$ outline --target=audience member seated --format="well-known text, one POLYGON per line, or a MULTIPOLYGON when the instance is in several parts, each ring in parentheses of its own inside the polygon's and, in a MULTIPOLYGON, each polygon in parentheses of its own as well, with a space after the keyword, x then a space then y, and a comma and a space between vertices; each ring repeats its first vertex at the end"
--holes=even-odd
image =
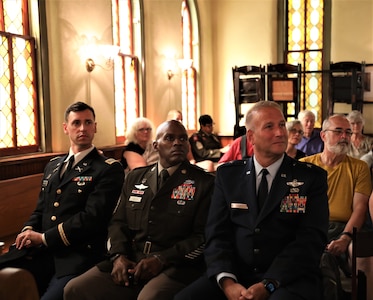
POLYGON ((63 126, 64 133, 69 137, 70 145, 69 153, 63 156, 54 158, 45 167, 38 200, 35 209, 16 238, 14 246, 6 253, 0 256, 1 268, 8 267, 27 269, 34 277, 42 300, 63 300, 63 288, 68 281, 86 271, 104 258, 106 253, 107 228, 123 186, 124 176, 123 168, 117 160, 104 157, 92 144, 97 128, 94 109, 85 103, 77 102, 66 108, 63 126))
POLYGON ((126 174, 135 168, 145 166, 149 164, 147 160, 152 152, 153 132, 153 126, 152 122, 148 118, 140 117, 135 120, 126 133, 125 148, 123 149, 121 162, 126 174))
POLYGON ((230 145, 230 146, 227 152, 223 154, 223 156, 219 159, 218 163, 219 165, 223 163, 235 160, 239 160, 247 158, 252 156, 253 154, 253 146, 248 139, 246 135, 242 135, 234 140, 230 145))
POLYGON ((188 137, 185 127, 179 122, 172 120, 159 125, 153 147, 159 152, 159 161, 153 165, 136 169, 130 172, 126 178, 119 204, 113 216, 109 229, 109 258, 70 282, 65 288, 65 300, 117 299, 134 300, 171 300, 177 292, 203 274, 205 267, 203 260, 203 251, 205 242, 204 231, 214 185, 214 176, 189 163, 187 159, 188 146, 188 137))
POLYGON ((369 170, 367 164, 360 160, 347 155, 351 139, 352 132, 350 124, 346 117, 342 115, 333 115, 324 120, 322 127, 321 136, 325 146, 323 152, 302 158, 299 160, 312 163, 321 167, 327 171, 328 194, 329 210, 329 226, 328 237, 329 241, 326 250, 337 258, 346 274, 348 270, 347 256, 354 226, 360 231, 365 223, 368 207, 368 200, 371 193, 371 183, 369 170))
POLYGON ((214 162, 218 162, 222 155, 229 149, 229 145, 223 147, 219 138, 216 134, 213 133, 213 121, 210 115, 203 115, 199 117, 200 130, 192 135, 189 139, 193 155, 196 161, 199 162, 207 159, 214 162))
MULTIPOLYGON (((195 160, 191 149, 190 142, 189 145, 189 149, 187 157, 190 162, 190 163, 195 164, 203 169, 208 172, 215 172, 215 168, 214 163, 210 160, 205 160, 198 162, 195 160)), ((178 110, 170 110, 167 116, 167 120, 176 120, 182 123, 183 119, 182 112, 178 110)))
POLYGON ((174 300, 225 300, 230 299, 319 300, 321 295, 319 272, 319 261, 327 241, 328 213, 326 172, 320 168, 295 161, 284 154, 286 149, 287 135, 283 113, 279 105, 272 101, 258 101, 250 110, 245 120, 248 138, 254 146, 253 157, 224 164, 217 169, 214 191, 206 225, 206 240, 205 257, 208 273, 177 294, 174 300))
POLYGON ((363 132, 365 121, 360 111, 354 110, 347 115, 347 118, 351 126, 352 133, 350 146, 349 147, 348 155, 356 158, 360 158, 371 150, 372 146, 372 138, 364 135, 363 132))
POLYGON ((313 112, 309 110, 304 110, 299 112, 298 117, 302 125, 304 133, 301 142, 295 147, 305 153, 307 156, 312 155, 318 153, 322 151, 324 146, 324 143, 320 137, 320 130, 314 128, 315 124, 315 116, 313 112))
POLYGON ((296 149, 296 145, 298 145, 301 140, 303 136, 303 128, 301 122, 298 120, 293 120, 286 123, 286 127, 288 131, 288 143, 286 151, 287 155, 293 158, 298 159, 305 157, 305 153, 298 149, 296 149))

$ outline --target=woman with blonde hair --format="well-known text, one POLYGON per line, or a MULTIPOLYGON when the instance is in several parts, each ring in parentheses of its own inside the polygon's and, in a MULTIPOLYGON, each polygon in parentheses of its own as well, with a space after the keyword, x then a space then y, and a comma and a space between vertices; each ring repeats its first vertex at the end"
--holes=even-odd
POLYGON ((302 123, 298 120, 293 120, 286 123, 286 127, 288 131, 288 143, 286 151, 287 155, 293 158, 298 159, 306 156, 305 153, 295 147, 301 142, 304 133, 302 123))
POLYGON ((352 133, 350 146, 349 147, 348 155, 359 159, 365 154, 371 150, 372 146, 372 139, 369 137, 363 134, 363 129, 365 121, 361 112, 357 110, 353 110, 346 116, 351 126, 352 133))
POLYGON ((146 158, 148 152, 151 152, 152 146, 154 127, 153 123, 149 119, 142 117, 138 117, 128 129, 127 134, 126 132, 125 148, 123 149, 121 162, 122 162, 126 174, 131 170, 135 168, 145 166, 149 164, 146 158))

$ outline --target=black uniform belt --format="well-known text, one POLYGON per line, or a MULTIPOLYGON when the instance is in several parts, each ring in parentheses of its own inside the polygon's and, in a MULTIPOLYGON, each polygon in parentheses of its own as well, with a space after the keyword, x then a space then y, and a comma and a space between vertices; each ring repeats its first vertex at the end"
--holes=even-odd
POLYGON ((161 251, 165 248, 161 247, 159 247, 156 243, 149 241, 142 242, 138 242, 134 241, 133 244, 134 249, 136 252, 139 251, 146 255, 151 254, 149 253, 161 251))

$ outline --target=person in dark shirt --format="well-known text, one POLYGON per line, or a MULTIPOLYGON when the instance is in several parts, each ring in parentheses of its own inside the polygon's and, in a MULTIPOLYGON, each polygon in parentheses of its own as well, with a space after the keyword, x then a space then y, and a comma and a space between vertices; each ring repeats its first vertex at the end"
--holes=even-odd
POLYGON ((302 124, 304 133, 301 142, 295 147, 305 153, 307 156, 322 152, 324 148, 324 143, 320 136, 320 130, 314 128, 315 124, 315 116, 313 112, 309 110, 301 110, 298 115, 298 120, 300 120, 302 124))
POLYGON ((305 153, 298 149, 296 149, 296 145, 298 145, 302 138, 304 133, 302 125, 300 121, 298 120, 293 120, 286 123, 286 127, 288 131, 288 143, 286 151, 287 155, 293 158, 298 159, 305 157, 305 153))
POLYGON ((200 130, 192 135, 189 140, 191 145, 192 152, 194 157, 197 162, 202 161, 208 159, 214 162, 218 162, 221 157, 229 148, 229 146, 223 147, 219 138, 216 134, 213 133, 213 121, 210 115, 203 115, 199 117, 200 130))
POLYGON ((152 143, 153 139, 153 126, 152 122, 148 119, 143 117, 138 117, 133 123, 128 130, 126 134, 125 147, 122 152, 121 162, 125 170, 126 174, 133 169, 139 167, 145 166, 149 164, 146 158, 146 153, 152 153, 153 151, 152 143))

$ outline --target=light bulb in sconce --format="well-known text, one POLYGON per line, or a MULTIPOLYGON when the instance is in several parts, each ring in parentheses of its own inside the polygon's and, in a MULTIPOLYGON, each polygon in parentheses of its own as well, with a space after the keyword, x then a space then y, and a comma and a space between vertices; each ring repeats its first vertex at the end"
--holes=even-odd
POLYGON ((94 63, 93 59, 89 58, 86 61, 86 68, 87 72, 92 72, 94 70, 95 66, 95 61, 94 63))
POLYGON ((184 71, 187 70, 192 67, 193 61, 193 59, 183 58, 184 59, 179 59, 177 60, 179 68, 184 71))
POLYGON ((119 54, 120 50, 120 46, 110 45, 100 45, 98 46, 92 45, 92 47, 98 47, 100 55, 97 55, 103 57, 105 61, 105 66, 95 63, 94 59, 91 57, 87 58, 85 64, 87 72, 91 72, 96 68, 94 67, 98 66, 105 70, 109 70, 113 69, 114 65, 114 61, 115 57, 119 54))
POLYGON ((174 74, 172 70, 170 69, 168 70, 167 71, 168 80, 171 80, 173 78, 174 74))
MULTIPOLYGON (((183 71, 187 70, 192 67, 193 61, 193 59, 178 59, 177 62, 177 66, 183 71)), ((174 66, 170 67, 170 63, 168 63, 167 76, 169 81, 170 80, 175 76, 174 68, 175 70, 174 66)), ((174 65, 176 65, 175 62, 174 65)))

